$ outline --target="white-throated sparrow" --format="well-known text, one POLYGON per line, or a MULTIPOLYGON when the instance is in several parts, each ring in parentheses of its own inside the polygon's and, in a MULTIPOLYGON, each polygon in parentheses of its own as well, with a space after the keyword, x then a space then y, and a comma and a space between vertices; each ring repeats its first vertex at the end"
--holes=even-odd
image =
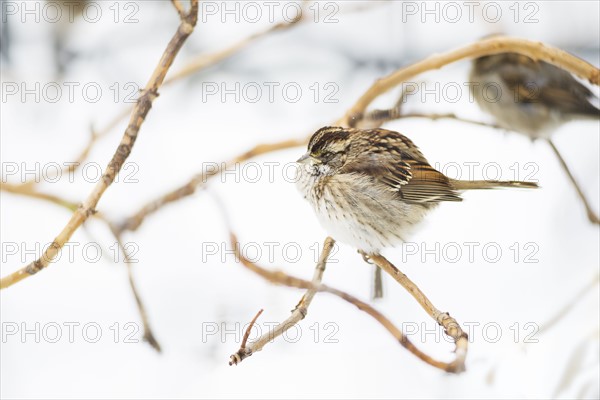
POLYGON ((586 209, 590 222, 599 223, 598 216, 590 205, 585 196, 550 137, 552 132, 563 123, 579 119, 600 119, 600 111, 590 101, 594 94, 566 71, 543 61, 536 61, 528 57, 514 53, 501 53, 496 55, 484 56, 473 60, 470 76, 470 88, 474 98, 482 110, 492 115, 500 125, 510 130, 523 133, 534 139, 542 138, 548 141, 576 189, 586 209))
POLYGON ((572 120, 584 118, 600 119, 600 111, 589 101, 593 96, 592 92, 567 72, 544 61, 536 61, 526 56, 515 53, 502 53, 493 55, 480 57, 473 60, 470 76, 470 89, 479 106, 485 111, 494 116, 498 123, 508 129, 526 134, 533 138, 546 138, 561 124, 572 120))
POLYGON ((531 188, 538 187, 535 183, 512 181, 467 181, 450 179, 430 166, 427 160, 411 140, 397 132, 383 129, 366 130, 335 127, 324 127, 317 131, 309 141, 307 153, 297 160, 302 166, 297 184, 301 192, 313 207, 321 224, 335 240, 346 243, 367 254, 377 254, 382 248, 392 246, 406 240, 412 228, 422 220, 430 209, 445 201, 462 201, 459 191, 473 189, 486 189, 498 187, 512 187, 531 188))

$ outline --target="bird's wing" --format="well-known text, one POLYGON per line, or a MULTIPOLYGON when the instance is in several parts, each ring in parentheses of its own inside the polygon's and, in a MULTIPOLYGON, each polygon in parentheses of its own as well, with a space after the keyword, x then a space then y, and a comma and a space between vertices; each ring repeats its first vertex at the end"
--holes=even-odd
POLYGON ((532 104, 537 103, 559 111, 564 114, 599 115, 599 110, 588 100, 594 95, 589 89, 578 81, 569 73, 551 64, 541 61, 536 61, 525 56, 513 55, 512 62, 500 63, 497 71, 504 82, 514 96, 516 101, 532 104))
POLYGON ((375 129, 370 131, 370 151, 358 154, 342 168, 342 173, 360 173, 370 176, 377 182, 383 184, 393 191, 397 192, 400 197, 407 202, 420 203, 448 201, 458 201, 462 200, 451 184, 449 179, 444 175, 430 166, 427 160, 412 141, 399 133, 382 129, 375 129))

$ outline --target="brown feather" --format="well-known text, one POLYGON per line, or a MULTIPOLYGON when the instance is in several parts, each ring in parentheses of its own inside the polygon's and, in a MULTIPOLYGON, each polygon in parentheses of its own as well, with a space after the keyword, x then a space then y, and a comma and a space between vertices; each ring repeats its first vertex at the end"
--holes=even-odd
MULTIPOLYGON (((431 166, 415 144, 405 136, 397 132, 381 129, 373 129, 366 131, 361 131, 361 137, 368 142, 369 152, 358 152, 354 158, 348 160, 340 172, 345 173, 361 173, 371 176, 377 182, 388 186, 390 190, 396 191, 403 200, 414 203, 424 203, 446 201, 458 201, 462 200, 451 184, 448 178, 431 166)), ((364 143, 357 142, 356 145, 362 146, 364 143)))
POLYGON ((502 53, 496 55, 481 57, 475 61, 475 65, 481 73, 496 72, 515 97, 515 101, 523 103, 539 103, 568 115, 583 115, 600 117, 600 111, 588 100, 593 97, 593 93, 585 86, 575 79, 570 73, 544 61, 537 61, 525 56, 514 53, 502 53))

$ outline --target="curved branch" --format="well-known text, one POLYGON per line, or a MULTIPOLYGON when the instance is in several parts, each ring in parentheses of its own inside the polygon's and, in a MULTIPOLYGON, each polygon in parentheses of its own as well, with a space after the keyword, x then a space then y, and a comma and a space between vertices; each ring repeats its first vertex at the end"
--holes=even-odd
MULTIPOLYGON (((550 47, 538 42, 533 42, 522 39, 502 37, 495 37, 480 41, 453 51, 430 57, 408 67, 402 68, 388 76, 380 79, 366 92, 347 113, 344 117, 335 122, 336 125, 351 125, 362 119, 368 106, 375 98, 412 77, 429 70, 441 67, 464 58, 475 57, 509 51, 516 52, 549 62, 585 78, 598 85, 599 70, 588 63, 562 50, 550 47)), ((185 184, 149 203, 123 222, 120 226, 122 230, 136 230, 143 222, 145 218, 165 205, 191 195, 209 179, 220 174, 223 167, 209 173, 202 173, 198 174, 185 184)), ((292 139, 270 144, 260 144, 251 150, 236 157, 224 165, 228 166, 236 162, 245 162, 257 156, 279 150, 308 144, 311 134, 302 139, 292 139)), ((432 115, 409 114, 398 117, 403 118, 419 117, 435 119, 442 118, 450 118, 473 124, 487 126, 493 128, 501 128, 498 126, 459 118, 451 114, 432 115)))
POLYGON ((598 86, 600 78, 600 70, 587 62, 562 50, 537 42, 516 38, 496 36, 491 38, 481 40, 466 46, 440 54, 434 55, 409 66, 401 68, 385 77, 378 79, 357 101, 337 123, 343 126, 352 126, 361 119, 367 108, 377 97, 415 76, 427 71, 440 68, 446 65, 463 59, 508 52, 515 52, 532 58, 536 60, 542 60, 568 71, 598 86))
POLYGON ((180 49, 193 30, 197 22, 198 12, 198 0, 191 0, 191 9, 181 20, 179 27, 169 43, 133 110, 130 120, 119 145, 111 160, 104 171, 102 178, 85 200, 73 214, 71 218, 53 242, 37 260, 0 280, 0 289, 6 288, 38 272, 48 266, 60 252, 60 250, 78 228, 95 212, 95 208, 105 191, 113 182, 123 164, 130 154, 138 135, 140 129, 154 101, 158 96, 158 89, 162 84, 167 72, 180 49))
POLYGON ((456 358, 451 364, 451 368, 457 372, 464 371, 464 366, 468 348, 468 336, 462 329, 456 320, 446 312, 439 311, 422 291, 403 273, 399 270, 382 255, 367 255, 363 254, 363 257, 368 257, 378 266, 391 276, 407 290, 417 301, 426 312, 441 326, 445 329, 445 333, 453 339, 455 343, 455 350, 456 358))

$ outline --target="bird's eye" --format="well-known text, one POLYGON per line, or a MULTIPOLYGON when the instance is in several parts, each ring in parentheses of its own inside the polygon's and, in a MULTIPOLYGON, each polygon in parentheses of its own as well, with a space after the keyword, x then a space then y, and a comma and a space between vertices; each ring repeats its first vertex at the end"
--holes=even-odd
POLYGON ((327 161, 333 158, 334 153, 327 151, 321 151, 319 155, 319 158, 322 160, 327 161))

